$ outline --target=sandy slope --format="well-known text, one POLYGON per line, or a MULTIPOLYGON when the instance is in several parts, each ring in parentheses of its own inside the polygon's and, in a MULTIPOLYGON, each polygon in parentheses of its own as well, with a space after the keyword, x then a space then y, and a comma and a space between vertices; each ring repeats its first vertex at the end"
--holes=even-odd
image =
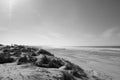
POLYGON ((2 46, 0 49, 0 80, 99 80, 97 79, 101 80, 101 78, 100 78, 95 75, 94 74, 90 76, 81 68, 79 66, 64 59, 59 58, 54 56, 55 55, 51 53, 44 49, 27 46, 19 45, 9 45, 7 46, 2 46))
POLYGON ((120 50, 113 50, 101 49, 103 50, 97 49, 76 49, 78 50, 72 49, 74 50, 70 49, 50 49, 52 50, 48 50, 56 55, 54 56, 62 57, 72 62, 77 64, 83 68, 87 70, 95 70, 99 72, 104 73, 111 76, 113 79, 114 80, 120 80, 120 50))
POLYGON ((28 65, 30 64, 21 65, 17 65, 13 63, 9 63, 11 64, 0 65, 0 73, 1 71, 0 76, 0 80, 59 80, 57 79, 62 80, 64 80, 62 72, 56 69, 51 69, 41 68, 33 66, 28 65))
MULTIPOLYGON (((10 45, 6 46, 2 46, 0 49, 0 80, 111 80, 113 79, 109 76, 108 75, 110 74, 116 78, 117 80, 117 75, 113 73, 118 69, 115 66, 110 66, 112 65, 117 64, 119 67, 119 64, 111 62, 113 63, 111 64, 110 62, 108 59, 109 59, 112 61, 113 61, 117 58, 110 58, 112 56, 118 57, 119 56, 116 52, 116 55, 106 53, 102 54, 100 52, 91 50, 77 50, 59 49, 49 49, 49 51, 48 51, 45 49, 32 47, 28 46, 18 45, 10 45), (100 71, 104 71, 108 74, 106 75, 102 73, 101 75, 100 71), (113 68, 114 70, 109 70, 113 68), (99 73, 95 71, 97 71, 98 69, 99 73), (93 69, 93 71, 89 70, 92 69, 93 69), (106 67, 108 68, 103 68, 106 67), (107 72, 110 71, 112 72, 107 72), (104 54, 104 58, 103 56, 104 54), (109 58, 107 59, 105 58, 109 58)), ((118 72, 117 74, 119 74, 118 72)))

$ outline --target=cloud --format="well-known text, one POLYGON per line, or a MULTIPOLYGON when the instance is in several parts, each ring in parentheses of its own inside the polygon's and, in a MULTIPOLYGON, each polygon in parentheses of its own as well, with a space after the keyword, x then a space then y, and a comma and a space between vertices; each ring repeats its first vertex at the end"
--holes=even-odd
POLYGON ((57 39, 62 38, 63 35, 57 32, 49 32, 48 36, 49 34, 49 36, 57 39))
POLYGON ((7 31, 9 29, 5 27, 0 27, 0 32, 3 31, 7 31))
POLYGON ((85 34, 84 33, 83 38, 88 39, 93 39, 97 36, 96 35, 92 34, 85 34))
POLYGON ((118 28, 111 28, 106 30, 102 33, 101 37, 105 39, 112 38, 110 37, 116 36, 116 32, 118 31, 118 28))
POLYGON ((81 35, 79 39, 79 43, 82 45, 110 45, 115 44, 119 41, 117 40, 120 40, 120 37, 119 28, 115 27, 113 28, 109 28, 105 30, 99 34, 87 33, 83 33, 83 35, 81 35), (118 37, 119 35, 119 39, 118 37), (81 40, 81 44, 80 42, 81 40))
POLYGON ((37 36, 37 40, 38 38, 42 45, 58 46, 69 45, 69 40, 65 37, 64 36, 64 35, 58 32, 55 32, 53 31, 51 32, 52 31, 41 34, 38 34, 37 36))
POLYGON ((117 35, 120 39, 120 33, 119 33, 117 35))

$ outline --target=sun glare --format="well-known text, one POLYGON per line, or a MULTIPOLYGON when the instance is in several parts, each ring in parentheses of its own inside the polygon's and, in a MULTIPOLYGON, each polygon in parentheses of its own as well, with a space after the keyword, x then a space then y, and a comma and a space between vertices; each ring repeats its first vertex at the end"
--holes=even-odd
POLYGON ((8 1, 9 5, 10 6, 16 5, 14 4, 19 0, 10 0, 8 1))
POLYGON ((25 3, 25 2, 30 2, 30 0, 4 0, 5 3, 6 3, 6 6, 8 6, 8 7, 14 7, 17 6, 21 4, 22 5, 23 3, 25 3), (21 3, 22 3, 22 4, 21 3))
POLYGON ((2 0, 3 5, 2 3, 3 9, 7 9, 9 12, 9 16, 11 16, 13 11, 13 9, 17 8, 18 6, 23 5, 20 3, 23 3, 27 0, 2 0))
POLYGON ((30 6, 30 5, 32 2, 32 0, 0 0, 0 7, 3 11, 4 12, 7 14, 10 19, 12 18, 16 10, 18 11, 20 9, 21 12, 22 8, 28 6, 26 7, 30 6))
POLYGON ((11 9, 14 7, 15 7, 16 4, 17 6, 20 0, 7 0, 6 2, 10 10, 11 9))
POLYGON ((9 11, 9 16, 13 15, 12 14, 12 11, 15 6, 15 4, 16 6, 19 1, 20 0, 5 0, 6 7, 8 7, 9 11))

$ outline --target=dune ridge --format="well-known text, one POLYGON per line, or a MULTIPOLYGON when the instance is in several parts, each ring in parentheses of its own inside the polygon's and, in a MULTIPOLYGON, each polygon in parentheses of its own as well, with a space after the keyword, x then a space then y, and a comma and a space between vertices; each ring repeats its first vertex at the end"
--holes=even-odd
POLYGON ((0 48, 0 80, 111 80, 113 79, 108 76, 104 76, 98 75, 98 73, 94 71, 86 71, 79 66, 69 61, 62 58, 55 57, 52 53, 44 49, 21 45, 1 45, 0 48))

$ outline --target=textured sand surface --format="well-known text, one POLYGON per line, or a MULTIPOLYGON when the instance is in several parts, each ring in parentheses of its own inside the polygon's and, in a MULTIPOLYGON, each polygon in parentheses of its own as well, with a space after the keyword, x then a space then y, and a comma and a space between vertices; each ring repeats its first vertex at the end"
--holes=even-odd
POLYGON ((27 67, 29 68, 25 67, 29 65, 22 65, 22 66, 14 64, 7 64, 5 65, 0 65, 0 73, 1 71, 0 76, 3 76, 1 77, 0 78, 0 80, 51 80, 49 79, 54 80, 64 80, 63 73, 60 71, 56 69, 50 69, 35 67, 27 67))
MULTIPOLYGON (((32 47, 28 46, 16 45, 13 45, 9 46, 2 46, 0 49, 0 80, 112 80, 112 78, 110 76, 96 72, 96 69, 92 70, 88 70, 86 69, 91 67, 88 67, 92 65, 89 65, 94 63, 92 62, 90 63, 89 61, 96 61, 94 60, 99 58, 90 57, 90 55, 88 59, 88 54, 84 55, 83 51, 81 52, 82 54, 79 54, 77 50, 68 50, 62 49, 64 50, 58 49, 51 49, 47 51, 46 49, 32 47)), ((97 68, 100 68, 98 65, 97 68)), ((92 55, 94 55, 93 53, 92 55)), ((85 52, 86 54, 86 51, 85 52)))
POLYGON ((100 73, 110 75, 113 79, 114 80, 120 80, 120 49, 101 49, 97 48, 99 49, 91 48, 92 49, 88 48, 89 49, 85 48, 82 48, 78 49, 52 49, 54 50, 50 49, 52 50, 48 50, 56 55, 54 56, 62 57, 74 63, 75 63, 83 68, 83 69, 88 70, 94 70, 100 72, 100 73))

